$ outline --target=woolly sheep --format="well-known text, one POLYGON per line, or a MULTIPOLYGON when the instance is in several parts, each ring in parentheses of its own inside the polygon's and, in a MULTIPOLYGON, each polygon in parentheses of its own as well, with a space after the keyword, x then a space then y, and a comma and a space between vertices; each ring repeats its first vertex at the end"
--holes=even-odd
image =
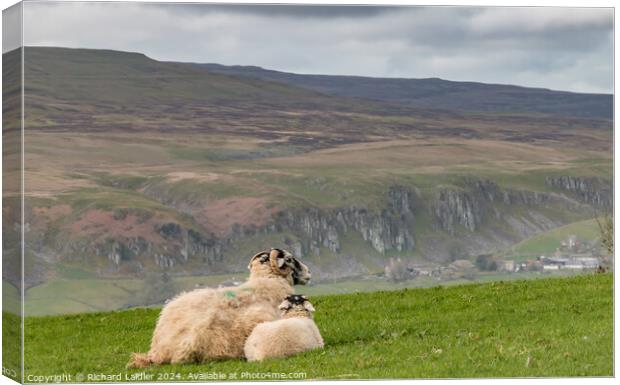
POLYGON ((279 307, 282 311, 283 319, 261 323, 256 326, 246 341, 244 350, 247 361, 258 361, 270 358, 281 358, 300 353, 304 351, 321 348, 325 345, 317 327, 312 318, 312 314, 315 309, 305 296, 297 295, 290 295, 279 307))
POLYGON ((248 267, 250 271, 250 278, 240 286, 216 289, 204 288, 181 294, 165 305, 161 312, 152 338, 150 351, 146 353, 133 353, 127 367, 132 368, 143 368, 151 365, 191 363, 231 358, 242 358, 245 340, 257 324, 280 318, 277 307, 282 300, 294 292, 293 285, 307 283, 311 276, 307 267, 295 258, 290 252, 279 249, 271 249, 257 254, 252 258, 248 267))

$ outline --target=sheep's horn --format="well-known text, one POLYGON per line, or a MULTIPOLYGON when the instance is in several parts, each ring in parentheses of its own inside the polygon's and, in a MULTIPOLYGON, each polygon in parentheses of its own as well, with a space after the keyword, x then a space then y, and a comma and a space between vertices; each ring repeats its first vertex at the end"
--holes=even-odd
POLYGON ((268 255, 267 251, 262 251, 258 253, 251 258, 248 267, 248 269, 251 269, 251 265, 254 260, 259 257, 263 255, 268 255))

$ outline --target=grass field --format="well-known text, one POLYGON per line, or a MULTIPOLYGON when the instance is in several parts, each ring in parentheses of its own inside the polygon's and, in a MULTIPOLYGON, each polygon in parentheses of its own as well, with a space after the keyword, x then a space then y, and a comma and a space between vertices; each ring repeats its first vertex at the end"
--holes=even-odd
MULTIPOLYGON (((89 277, 84 277, 74 272, 77 277, 72 279, 57 279, 29 289, 26 293, 25 314, 29 316, 86 312, 115 310, 123 307, 143 289, 143 280, 137 279, 104 279, 89 277)), ((241 274, 234 275, 228 274, 222 275, 178 277, 174 278, 175 289, 179 292, 194 289, 196 285, 207 286, 216 286, 227 279, 239 279, 246 278, 241 274)))
MULTIPOLYGON (((307 379, 422 378, 569 376, 613 376, 613 275, 591 275, 577 277, 477 284, 384 292, 312 297, 316 308, 316 320, 325 340, 325 349, 306 353, 292 358, 255 363, 233 360, 198 365, 170 366, 147 370, 151 380, 188 381, 196 378, 189 375, 222 373, 228 379, 239 379, 248 373, 304 373, 307 379)), ((81 375, 88 382, 87 373, 97 373, 121 376, 120 381, 143 372, 125 369, 129 354, 134 351, 146 351, 159 309, 138 309, 125 311, 44 317, 28 317, 26 321, 25 379, 54 374, 81 375)))
POLYGON ((536 256, 554 252, 560 245, 561 241, 567 239, 570 235, 577 234, 580 240, 591 241, 598 239, 600 236, 600 231, 595 219, 576 222, 548 231, 527 239, 515 245, 512 249, 512 253, 521 255, 536 256))
MULTIPOLYGON (((104 279, 90 276, 87 272, 67 268, 68 274, 62 278, 47 282, 27 290, 24 308, 26 316, 37 316, 117 310, 127 306, 145 287, 142 279, 104 279)), ((379 291, 392 291, 410 288, 422 288, 440 285, 457 285, 472 282, 463 278, 446 281, 442 281, 429 277, 419 277, 415 279, 396 283, 374 276, 365 276, 330 282, 323 282, 301 288, 300 292, 309 295, 322 295, 345 294, 379 291)), ((181 276, 173 277, 174 287, 177 293, 205 286, 214 287, 226 280, 242 281, 246 279, 246 273, 205 276, 181 276)), ((543 278, 549 275, 536 272, 521 272, 517 274, 494 272, 484 272, 477 275, 474 281, 481 282, 543 278)), ((20 310, 19 297, 16 288, 5 282, 4 287, 6 293, 14 293, 9 297, 5 297, 7 301, 5 309, 18 314, 20 310)), ((563 276, 580 273, 572 270, 564 270, 548 274, 563 276)))

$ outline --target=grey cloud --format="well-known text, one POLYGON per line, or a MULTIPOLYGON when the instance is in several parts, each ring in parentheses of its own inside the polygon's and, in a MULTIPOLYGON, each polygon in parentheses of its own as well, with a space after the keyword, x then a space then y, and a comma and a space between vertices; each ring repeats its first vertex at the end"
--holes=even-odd
POLYGON ((113 49, 142 52, 158 60, 213 62, 224 64, 256 65, 273 69, 301 73, 343 74, 382 77, 439 77, 447 79, 516 84, 584 92, 611 92, 613 68, 613 13, 612 9, 537 8, 410 7, 207 5, 115 3, 25 3, 26 45, 46 45, 113 49))
POLYGON ((401 7, 340 5, 306 5, 244 4, 161 4, 153 3, 152 6, 156 7, 160 7, 171 12, 196 14, 197 13, 216 13, 220 12, 257 15, 273 17, 289 17, 298 19, 311 18, 356 18, 374 16, 383 13, 388 13, 396 10, 401 7))

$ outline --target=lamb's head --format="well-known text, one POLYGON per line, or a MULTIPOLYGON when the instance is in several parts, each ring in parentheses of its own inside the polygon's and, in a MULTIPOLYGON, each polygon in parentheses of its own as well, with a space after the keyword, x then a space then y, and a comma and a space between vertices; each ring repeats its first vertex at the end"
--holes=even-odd
POLYGON ((304 317, 312 318, 312 314, 315 310, 312 304, 308 300, 306 296, 302 295, 290 295, 279 305, 279 309, 281 310, 283 318, 304 317))
POLYGON ((269 251, 264 251, 259 253, 252 257, 248 267, 251 272, 251 278, 262 277, 282 277, 288 280, 291 285, 295 285, 299 284, 304 285, 309 282, 311 275, 307 266, 302 263, 288 251, 275 248, 273 248, 269 251))

